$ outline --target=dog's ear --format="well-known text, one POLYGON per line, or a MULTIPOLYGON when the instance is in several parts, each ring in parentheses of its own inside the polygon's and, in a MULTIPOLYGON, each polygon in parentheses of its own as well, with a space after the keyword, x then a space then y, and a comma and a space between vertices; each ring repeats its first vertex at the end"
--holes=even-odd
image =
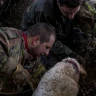
POLYGON ((85 82, 87 75, 87 74, 83 66, 81 64, 80 67, 80 75, 79 80, 81 83, 85 82))
POLYGON ((84 78, 88 75, 87 74, 83 66, 81 65, 80 64, 80 69, 79 70, 82 77, 84 78))

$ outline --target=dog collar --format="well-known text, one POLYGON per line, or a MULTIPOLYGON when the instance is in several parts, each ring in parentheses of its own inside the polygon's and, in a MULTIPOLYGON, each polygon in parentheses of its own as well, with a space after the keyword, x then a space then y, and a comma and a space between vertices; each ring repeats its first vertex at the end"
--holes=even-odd
POLYGON ((76 63, 70 60, 68 60, 64 61, 69 63, 72 64, 72 65, 78 75, 79 71, 78 67, 76 63))
POLYGON ((24 39, 25 44, 25 48, 27 49, 28 52, 28 45, 27 38, 24 32, 22 32, 22 35, 24 39))

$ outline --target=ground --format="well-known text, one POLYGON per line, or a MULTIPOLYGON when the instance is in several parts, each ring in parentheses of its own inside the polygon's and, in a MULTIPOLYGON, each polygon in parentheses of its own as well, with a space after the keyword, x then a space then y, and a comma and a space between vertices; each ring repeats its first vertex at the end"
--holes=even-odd
POLYGON ((82 56, 86 62, 84 66, 86 70, 88 75, 86 76, 88 77, 84 78, 86 79, 80 82, 81 86, 81 88, 78 96, 96 96, 96 47, 95 45, 93 49, 93 45, 89 42, 87 42, 85 46, 85 43, 84 46, 82 46, 81 50, 79 52, 82 56))

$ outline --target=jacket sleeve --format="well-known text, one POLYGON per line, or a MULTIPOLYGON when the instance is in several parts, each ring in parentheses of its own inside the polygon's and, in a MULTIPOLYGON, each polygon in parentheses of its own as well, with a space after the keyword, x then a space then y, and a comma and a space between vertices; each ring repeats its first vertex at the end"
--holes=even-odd
POLYGON ((4 50, 1 44, 0 47, 0 72, 5 74, 8 75, 12 75, 12 74, 16 69, 17 64, 18 64, 12 57, 8 57, 8 56, 4 50))
POLYGON ((34 21, 34 10, 33 6, 29 6, 31 7, 28 7, 26 11, 24 13, 22 18, 23 18, 21 23, 21 27, 22 27, 24 31, 29 27, 27 26, 33 25, 34 21), (33 8, 33 9, 32 10, 32 8, 33 8))
POLYGON ((21 24, 21 26, 24 31, 28 29, 28 27, 29 27, 36 23, 42 22, 46 22, 46 21, 43 10, 42 11, 42 7, 41 9, 37 8, 37 6, 35 2, 33 2, 27 9, 26 11, 25 9, 25 11, 22 18, 23 18, 21 24))

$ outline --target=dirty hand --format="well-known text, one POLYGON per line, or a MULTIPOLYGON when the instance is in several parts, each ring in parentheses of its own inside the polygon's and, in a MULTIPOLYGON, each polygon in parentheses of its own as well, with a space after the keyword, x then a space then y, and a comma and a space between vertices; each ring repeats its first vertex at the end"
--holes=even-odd
POLYGON ((15 85, 16 84, 23 86, 27 84, 28 84, 32 77, 31 76, 29 72, 25 69, 23 67, 21 64, 18 64, 16 69, 14 73, 12 75, 15 85))

